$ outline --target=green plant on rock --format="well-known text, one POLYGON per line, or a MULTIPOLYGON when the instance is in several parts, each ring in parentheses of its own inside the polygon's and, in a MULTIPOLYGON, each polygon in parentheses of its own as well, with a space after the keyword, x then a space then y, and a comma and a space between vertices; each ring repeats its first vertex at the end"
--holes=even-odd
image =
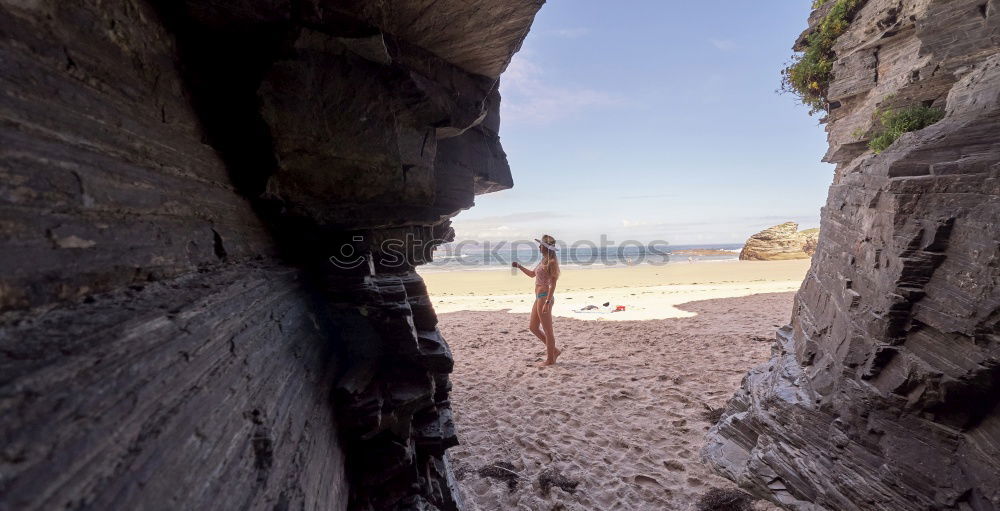
POLYGON ((874 136, 869 142, 869 148, 878 154, 894 143, 902 134, 922 129, 941 120, 944 116, 944 111, 938 108, 921 105, 897 109, 888 109, 877 113, 881 127, 876 131, 874 136))
POLYGON ((794 56, 791 62, 782 72, 782 81, 781 90, 797 94, 803 103, 811 107, 810 114, 825 110, 829 85, 832 78, 832 71, 836 56, 833 50, 834 43, 848 28, 853 17, 864 4, 866 0, 814 0, 813 7, 818 7, 829 1, 835 2, 823 18, 806 38, 802 52, 794 56))

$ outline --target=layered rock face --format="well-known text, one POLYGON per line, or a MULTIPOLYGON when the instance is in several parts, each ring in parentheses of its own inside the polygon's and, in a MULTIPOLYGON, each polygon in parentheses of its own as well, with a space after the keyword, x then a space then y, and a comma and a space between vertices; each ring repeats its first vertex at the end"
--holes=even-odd
POLYGON ((809 258, 814 254, 819 235, 818 229, 811 229, 803 231, 798 231, 798 224, 794 222, 787 222, 766 229, 751 236, 745 244, 739 255, 739 260, 780 260, 809 258))
MULTIPOLYGON (((827 129, 831 146, 825 158, 838 166, 822 217, 820 238, 810 271, 797 296, 791 324, 779 331, 771 362, 750 372, 717 426, 711 430, 704 455, 719 471, 742 486, 793 509, 868 510, 1000 510, 1000 198, 1000 1, 868 0, 837 44, 827 129), (903 136, 880 155, 866 150, 876 109, 914 105, 940 107, 946 114, 941 122, 903 136)), ((813 28, 834 2, 830 1, 811 17, 813 28)))
POLYGON ((512 186, 499 138, 497 80, 523 39, 542 0, 412 0, 393 2, 270 1, 202 2, 41 0, 0 2, 0 177, 0 509, 455 509, 445 449, 456 442, 448 398, 451 357, 415 265, 425 261, 434 245, 451 236, 448 218, 473 204, 473 195, 512 186))

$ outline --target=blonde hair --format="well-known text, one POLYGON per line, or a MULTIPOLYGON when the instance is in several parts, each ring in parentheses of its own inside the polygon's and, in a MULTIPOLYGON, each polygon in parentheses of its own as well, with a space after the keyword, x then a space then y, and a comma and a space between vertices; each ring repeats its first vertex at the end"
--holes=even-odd
MULTIPOLYGON (((556 252, 543 246, 543 258, 545 261, 545 265, 550 275, 554 278, 558 278, 559 274, 559 267, 556 252)), ((546 234, 541 237, 541 241, 549 245, 556 246, 556 239, 550 235, 546 234)))

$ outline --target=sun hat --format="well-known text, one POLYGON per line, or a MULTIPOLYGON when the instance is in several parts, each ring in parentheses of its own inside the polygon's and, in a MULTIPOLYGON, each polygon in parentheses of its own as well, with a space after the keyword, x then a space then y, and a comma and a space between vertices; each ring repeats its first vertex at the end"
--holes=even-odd
POLYGON ((553 244, 546 243, 546 242, 536 238, 536 239, 533 240, 536 242, 541 246, 543 246, 548 249, 553 251, 557 251, 560 249, 553 244))

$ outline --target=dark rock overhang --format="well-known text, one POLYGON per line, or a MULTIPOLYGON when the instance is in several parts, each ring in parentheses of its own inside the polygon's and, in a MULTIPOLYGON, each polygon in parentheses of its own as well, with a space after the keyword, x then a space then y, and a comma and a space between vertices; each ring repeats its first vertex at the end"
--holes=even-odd
POLYGON ((526 34, 541 1, 133 1, 41 0, 0 5, 0 60, 4 65, 0 103, 0 263, 0 438, 4 438, 0 508, 371 509, 453 509, 457 506, 444 451, 456 442, 448 394, 451 359, 422 281, 412 269, 452 233, 447 219, 473 204, 474 195, 513 186, 499 136, 498 78, 526 34), (402 264, 375 263, 373 256, 390 240, 404 240, 402 264), (371 263, 346 269, 328 259, 347 244, 371 263))

